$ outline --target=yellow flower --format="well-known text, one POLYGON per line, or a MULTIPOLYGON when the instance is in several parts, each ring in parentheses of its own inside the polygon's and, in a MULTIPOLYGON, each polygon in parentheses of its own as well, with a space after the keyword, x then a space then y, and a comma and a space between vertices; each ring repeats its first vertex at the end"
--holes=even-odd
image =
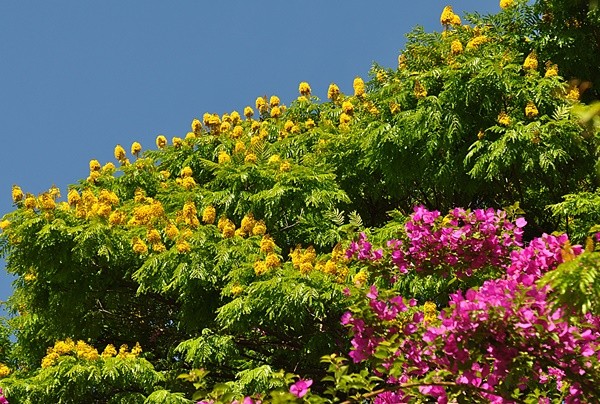
POLYGON ((352 103, 348 101, 344 101, 342 104, 342 111, 347 114, 350 115, 352 115, 354 111, 354 107, 352 103))
POLYGON ((44 193, 40 195, 39 200, 39 205, 41 209, 48 210, 52 210, 56 208, 56 203, 54 199, 51 195, 47 193, 44 193))
POLYGON ((545 76, 543 77, 547 78, 552 77, 556 77, 558 74, 558 66, 549 62, 546 65, 546 69, 545 76))
POLYGON ((193 173, 192 169, 189 166, 185 166, 181 171, 181 177, 191 177, 193 173))
POLYGON ((125 161, 126 155, 125 149, 120 145, 119 144, 115 146, 114 153, 115 158, 120 162, 121 162, 125 161))
POLYGON ((328 88, 328 90, 327 95, 328 99, 333 100, 337 99, 340 94, 340 90, 338 86, 334 83, 331 83, 328 88))
POLYGON ((291 167, 290 163, 286 161, 283 161, 280 166, 280 170, 281 172, 285 172, 290 171, 291 167))
POLYGON ((154 229, 149 229, 146 236, 147 240, 152 244, 154 244, 162 242, 162 239, 160 234, 158 230, 154 229))
POLYGON ((200 133, 202 128, 202 124, 199 119, 195 118, 194 118, 191 124, 191 128, 194 133, 200 133))
POLYGON ((263 275, 264 274, 268 272, 268 268, 265 262, 263 261, 256 261, 253 266, 254 271, 257 276, 263 275))
POLYGON ((165 230, 165 234, 168 238, 172 240, 176 238, 178 236, 179 232, 179 231, 175 225, 171 223, 170 223, 166 226, 165 230))
POLYGON ((189 243, 187 241, 183 240, 178 240, 176 244, 177 251, 182 254, 184 253, 188 253, 191 251, 191 247, 189 243))
POLYGON ((308 129, 311 129, 315 127, 316 125, 314 121, 315 120, 308 118, 310 119, 306 120, 305 124, 308 129))
POLYGON ((340 124, 346 124, 350 123, 351 119, 352 119, 350 115, 349 115, 344 112, 343 111, 340 115, 339 120, 340 120, 340 124))
POLYGON ((30 209, 35 209, 37 205, 37 203, 36 199, 33 195, 29 194, 27 194, 26 198, 25 196, 24 204, 25 208, 30 209))
POLYGON ((336 262, 332 259, 327 261, 323 268, 323 272, 327 273, 328 274, 333 275, 337 273, 337 266, 336 262))
POLYGON ((418 81, 416 81, 415 84, 414 89, 414 93, 415 97, 419 99, 423 98, 427 96, 427 91, 425 87, 418 81))
POLYGON ((229 131, 231 128, 231 124, 228 122, 223 122, 220 126, 220 132, 224 133, 225 132, 229 131))
POLYGON ((280 159, 279 155, 272 155, 268 160, 268 164, 279 164, 281 160, 280 159))
POLYGON ((223 113, 221 120, 224 122, 232 123, 230 122, 232 122, 231 118, 229 114, 225 113, 224 115, 223 113))
POLYGON ((527 118, 533 118, 539 115, 537 114, 539 113, 537 108, 533 102, 529 101, 527 105, 526 104, 525 113, 527 118))
POLYGON ((270 253, 274 252, 276 245, 273 239, 268 235, 264 235, 261 240, 260 245, 260 251, 266 253, 270 253))
POLYGON ((133 142, 131 148, 131 154, 136 156, 137 157, 140 152, 141 152, 142 148, 141 144, 138 142, 133 142))
POLYGON ((451 25, 456 26, 460 26, 461 24, 461 20, 459 16, 455 14, 452 17, 451 25))
POLYGON ((246 106, 244 109, 244 116, 248 119, 249 119, 254 115, 254 111, 253 110, 250 106, 246 106))
POLYGON ((280 102, 280 98, 274 95, 270 97, 270 101, 269 102, 271 106, 272 107, 279 106, 280 102))
POLYGON ((148 252, 148 248, 146 244, 138 237, 134 237, 132 244, 133 251, 138 254, 144 254, 148 252))
POLYGON ((278 255, 273 254, 269 254, 265 260, 265 264, 267 267, 268 268, 276 268, 281 265, 281 262, 277 256, 278 255))
POLYGON ((236 125, 233 130, 232 137, 238 139, 236 138, 240 138, 243 134, 243 127, 239 125, 236 125))
POLYGON ((228 153, 224 151, 220 151, 218 155, 218 162, 219 164, 223 164, 227 163, 231 161, 231 159, 228 153))
POLYGON ((454 19, 454 13, 452 7, 449 5, 444 8, 440 17, 440 23, 443 25, 451 25, 454 19))
POLYGON ((361 77, 357 77, 353 80, 353 84, 354 94, 355 96, 360 97, 364 96, 365 92, 365 84, 361 77))
POLYGON ((0 378, 2 378, 8 376, 11 372, 10 368, 6 365, 2 363, 0 363, 0 378))
POLYGON ((59 357, 58 353, 53 352, 49 352, 42 360, 41 365, 42 368, 47 368, 55 365, 59 357))
POLYGON ((245 143, 241 141, 237 141, 234 148, 234 153, 240 153, 245 152, 246 148, 245 143))
POLYGON ((161 242, 157 243, 155 243, 151 245, 153 251, 160 253, 166 251, 166 246, 161 242))
POLYGON ((231 294, 234 296, 240 295, 243 291, 243 287, 242 287, 238 285, 235 285, 231 287, 231 294))
POLYGON ((136 342, 135 346, 131 349, 131 354, 134 356, 139 356, 140 353, 142 353, 142 349, 139 343, 140 342, 136 342))
POLYGON ((297 101, 301 103, 305 103, 310 101, 309 100, 306 96, 300 95, 302 96, 297 97, 297 101))
POLYGON ((284 126, 284 130, 288 132, 290 132, 292 128, 294 125, 293 121, 289 120, 285 122, 284 126))
POLYGON ((10 221, 8 220, 4 220, 0 221, 0 230, 4 230, 3 231, 10 225, 10 221))
POLYGON ((108 344, 105 348, 101 355, 103 358, 107 358, 114 357, 116 354, 117 356, 117 351, 113 344, 108 344))
POLYGON ((209 205, 203 210, 202 215, 202 221, 207 224, 212 224, 215 222, 216 216, 216 209, 211 205, 209 205))
POLYGON ((261 125, 258 121, 252 121, 251 126, 251 131, 254 132, 255 132, 260 129, 261 125))
POLYGON ((183 218, 185 223, 191 227, 196 228, 200 224, 197 215, 197 210, 194 201, 187 201, 184 205, 182 211, 183 218))
POLYGON ((185 137, 185 140, 189 140, 196 139, 197 137, 196 133, 192 132, 188 132, 185 137))
POLYGON ((255 220, 252 213, 248 213, 250 214, 245 215, 242 219, 240 227, 244 233, 251 233, 255 223, 255 220))
POLYGON ((304 96, 310 96, 311 92, 311 88, 309 84, 306 82, 301 82, 299 85, 299 93, 304 96))
POLYGON ((434 302, 428 301, 424 303, 423 308, 423 312, 424 316, 423 321, 425 323, 430 323, 436 320, 438 314, 437 310, 436 305, 434 302))
POLYGON ((183 140, 179 137, 173 137, 172 140, 173 146, 177 148, 183 146, 183 140))
POLYGON ((506 9, 513 6, 514 4, 514 0, 500 0, 500 2, 499 4, 502 9, 506 9))
POLYGON ((566 96, 567 99, 575 101, 579 100, 580 96, 580 93, 578 87, 575 86, 569 90, 566 96))
POLYGON ((103 174, 110 175, 112 175, 115 171, 116 167, 115 166, 112 162, 108 162, 103 166, 101 170, 103 174))
POLYGON ((483 139, 485 136, 485 134, 483 130, 481 130, 479 131, 477 136, 479 140, 483 139))
POLYGON ((404 54, 400 54, 398 57, 398 69, 401 70, 406 68, 406 57, 404 54))
POLYGON ((392 114, 396 114, 396 113, 400 112, 401 108, 399 104, 395 102, 391 102, 389 106, 390 106, 390 111, 392 114))
POLYGON ((101 169, 101 165, 98 160, 94 159, 89 161, 89 167, 90 171, 98 171, 101 169))
POLYGON ((504 111, 499 114, 497 119, 498 123, 504 126, 506 126, 510 125, 510 117, 504 111))
POLYGON ((241 117, 238 111, 233 111, 230 116, 231 120, 231 124, 236 125, 241 122, 241 117))
POLYGON ((538 67, 538 63, 537 56, 535 52, 536 51, 532 51, 526 58, 523 64, 523 68, 527 70, 536 70, 538 67))
POLYGON ((454 40, 451 44, 451 53, 455 55, 463 52, 463 46, 460 40, 454 40))
POLYGON ((99 217, 108 218, 110 217, 111 211, 112 209, 110 205, 105 204, 101 203, 102 204, 98 204, 96 213, 99 217))
POLYGON ((281 116, 282 112, 280 107, 278 106, 276 106, 271 109, 271 114, 270 114, 272 118, 277 118, 281 116))
POLYGON ((484 35, 480 35, 482 36, 477 36, 471 39, 467 44, 466 49, 469 50, 478 48, 481 45, 487 42, 488 42, 489 38, 484 35))
POLYGON ((357 273, 357 274, 353 276, 352 280, 355 284, 360 286, 364 284, 367 280, 368 279, 368 275, 366 271, 364 270, 362 270, 357 273))
POLYGON ((225 238, 229 238, 234 236, 235 234, 235 224, 231 221, 227 219, 222 229, 222 236, 225 238))
POLYGON ((266 232, 266 226, 262 220, 257 222, 256 223, 252 229, 252 234, 256 236, 259 235, 264 235, 266 232))
POLYGON ((258 97, 255 102, 256 109, 257 109, 262 113, 266 111, 268 107, 267 104, 266 99, 263 97, 258 97))
POLYGON ((314 269, 313 264, 309 262, 304 262, 299 265, 299 269, 302 274, 306 274, 310 272, 314 269))
POLYGON ((24 196, 22 189, 18 186, 17 185, 13 185, 12 188, 12 199, 14 203, 21 202, 19 201, 23 200, 24 196))

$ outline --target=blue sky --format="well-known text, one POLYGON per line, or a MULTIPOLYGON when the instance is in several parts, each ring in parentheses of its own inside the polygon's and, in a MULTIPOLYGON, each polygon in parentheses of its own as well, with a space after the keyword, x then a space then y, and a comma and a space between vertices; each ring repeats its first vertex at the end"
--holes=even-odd
MULTIPOLYGON (((222 113, 243 109, 261 95, 278 95, 285 104, 297 97, 298 82, 309 81, 315 95, 325 100, 328 83, 336 82, 343 92, 351 92, 353 78, 358 75, 365 78, 373 61, 385 67, 395 67, 407 33, 416 25, 423 25, 427 31, 440 30, 439 16, 447 1, 431 0, 333 1, 314 0, 298 1, 137 1, 22 1, 0 1, 0 138, 2 143, 0 159, 0 216, 12 210, 11 185, 18 184, 27 192, 37 194, 56 184, 65 195, 67 186, 87 176, 89 159, 96 158, 102 163, 113 160, 113 148, 118 142, 128 149, 133 141, 139 141, 144 147, 153 148, 156 135, 185 136, 192 120, 205 112, 222 113)), ((464 12, 494 13, 499 11, 498 0, 457 0, 451 3, 456 13, 462 16, 464 12)), ((10 280, 3 270, 4 263, 0 261, 0 300, 10 296, 10 280)))

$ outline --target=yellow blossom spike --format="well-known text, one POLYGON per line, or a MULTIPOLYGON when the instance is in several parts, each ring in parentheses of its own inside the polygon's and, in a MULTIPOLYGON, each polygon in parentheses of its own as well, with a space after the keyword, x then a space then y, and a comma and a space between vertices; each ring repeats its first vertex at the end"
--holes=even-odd
POLYGON ((160 149, 164 148, 167 144, 167 140, 165 136, 163 135, 158 135, 156 139, 156 146, 160 149))
POLYGON ((331 83, 328 88, 328 90, 327 95, 328 99, 332 100, 332 101, 338 98, 340 94, 340 90, 338 86, 334 83, 331 83))
POLYGON ((12 199, 14 203, 16 203, 21 201, 24 199, 24 195, 23 192, 19 186, 15 185, 13 185, 12 188, 12 199))
POLYGON ((301 82, 298 89, 299 93, 303 96, 310 96, 311 92, 311 88, 309 84, 306 82, 301 82))
POLYGON ((358 77, 356 77, 353 81, 354 96, 361 97, 365 95, 365 84, 362 78, 358 77))
POLYGON ((114 152, 115 160, 116 158, 119 162, 123 162, 124 161, 126 157, 126 153, 124 148, 119 144, 118 143, 115 147, 114 152))
POLYGON ((131 154, 136 156, 136 157, 138 156, 142 149, 142 147, 140 143, 136 141, 137 142, 133 142, 131 148, 131 154))

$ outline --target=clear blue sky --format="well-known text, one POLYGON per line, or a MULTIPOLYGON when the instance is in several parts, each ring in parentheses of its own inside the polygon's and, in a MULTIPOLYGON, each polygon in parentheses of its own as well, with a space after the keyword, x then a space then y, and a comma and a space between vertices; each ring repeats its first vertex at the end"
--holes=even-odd
MULTIPOLYGON (((153 148, 156 135, 183 136, 189 131, 191 120, 206 112, 223 113, 253 105, 256 96, 276 94, 287 104, 296 97, 299 81, 309 81, 315 95, 324 100, 329 83, 336 82, 344 92, 351 92, 353 78, 358 75, 365 78, 372 63, 394 68, 405 40, 404 35, 417 25, 423 25, 427 31, 440 30, 439 17, 445 4, 452 4, 456 13, 462 16, 464 12, 494 13, 499 11, 498 0, 421 0, 344 1, 326 0, 287 1, 153 1, 35 1, 0 1, 0 216, 12 210, 11 185, 18 184, 27 192, 37 194, 56 184, 66 195, 66 186, 88 176, 88 161, 95 157, 102 163, 113 160, 113 148, 118 142, 128 149, 133 141, 140 141, 145 148, 153 148)), ((0 300, 10 296, 11 287, 0 260, 0 300)))

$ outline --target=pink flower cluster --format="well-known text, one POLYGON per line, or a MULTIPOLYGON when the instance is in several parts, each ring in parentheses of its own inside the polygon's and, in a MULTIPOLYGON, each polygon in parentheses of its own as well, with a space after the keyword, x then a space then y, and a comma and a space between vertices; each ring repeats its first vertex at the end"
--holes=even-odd
MULTIPOLYGON (((451 226, 434 226, 440 214, 418 208, 406 228, 410 240, 408 248, 401 250, 405 260, 392 256, 394 263, 408 263, 404 268, 435 262, 439 266, 441 257, 457 257, 456 265, 466 268, 468 264, 474 269, 493 264, 505 268, 505 277, 487 281, 479 288, 450 295, 449 307, 441 313, 435 322, 424 322, 424 313, 419 311, 410 316, 400 315, 408 310, 400 295, 378 300, 378 291, 373 285, 367 295, 368 308, 345 313, 341 322, 351 328, 353 349, 349 354, 355 362, 368 361, 379 369, 388 369, 388 382, 393 385, 409 383, 418 385, 427 376, 448 384, 422 382, 419 393, 435 397, 440 404, 447 402, 449 389, 468 391, 494 403, 511 402, 515 390, 524 396, 535 393, 541 403, 562 399, 569 404, 600 396, 600 388, 594 382, 600 378, 600 319, 590 316, 575 318, 561 308, 552 306, 547 299, 547 289, 538 288, 535 283, 542 275, 562 262, 565 251, 573 257, 583 252, 580 246, 571 247, 566 236, 544 235, 531 241, 526 248, 518 248, 524 220, 511 226, 499 212, 477 211, 471 214, 455 209, 450 216, 451 226), (394 341, 392 352, 385 341, 394 341), (510 260, 506 265, 502 254, 508 255, 510 260)), ((396 390, 380 394, 375 403, 404 402, 411 392, 396 390)))
POLYGON ((527 222, 521 217, 514 223, 508 220, 505 212, 493 209, 468 211, 457 207, 443 218, 438 211, 430 211, 423 207, 415 207, 410 219, 405 225, 405 237, 401 239, 392 239, 387 242, 387 249, 374 249, 362 232, 357 242, 352 242, 346 253, 347 258, 355 257, 359 260, 379 261, 388 253, 391 261, 402 275, 411 270, 427 273, 435 273, 445 276, 452 272, 458 277, 471 276, 473 271, 489 266, 502 267, 508 264, 509 251, 522 245, 523 228, 527 222))

